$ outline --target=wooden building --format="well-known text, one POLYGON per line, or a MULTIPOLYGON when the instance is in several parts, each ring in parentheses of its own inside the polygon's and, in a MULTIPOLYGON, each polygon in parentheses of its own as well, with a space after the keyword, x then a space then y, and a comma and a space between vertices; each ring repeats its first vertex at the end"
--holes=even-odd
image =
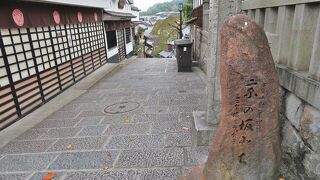
MULTIPOLYGON (((50 100, 94 71, 108 62, 113 62, 112 48, 116 49, 119 58, 118 62, 128 56, 132 51, 132 43, 130 24, 131 14, 122 12, 120 15, 107 9, 109 1, 105 0, 85 1, 81 0, 77 1, 69 0, 40 0, 8 1, 0 1, 0 10, 1 14, 0 19, 0 130, 2 130, 50 100), (121 19, 108 20, 105 16, 118 17, 121 19), (125 19, 122 14, 126 15, 125 19)), ((130 5, 129 1, 116 0, 118 8, 125 7, 130 5)))

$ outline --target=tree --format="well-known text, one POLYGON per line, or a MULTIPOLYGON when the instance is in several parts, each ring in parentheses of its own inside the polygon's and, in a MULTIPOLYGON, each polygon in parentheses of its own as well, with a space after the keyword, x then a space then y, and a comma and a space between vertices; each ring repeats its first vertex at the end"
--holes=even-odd
POLYGON ((155 37, 154 39, 157 46, 155 47, 154 54, 157 54, 164 50, 166 50, 167 45, 166 44, 177 39, 177 37, 179 30, 179 16, 172 16, 163 20, 157 21, 157 22, 152 30, 151 34, 155 37))
POLYGON ((192 18, 193 4, 192 0, 186 0, 184 4, 183 12, 184 14, 184 19, 187 20, 191 19, 192 18))

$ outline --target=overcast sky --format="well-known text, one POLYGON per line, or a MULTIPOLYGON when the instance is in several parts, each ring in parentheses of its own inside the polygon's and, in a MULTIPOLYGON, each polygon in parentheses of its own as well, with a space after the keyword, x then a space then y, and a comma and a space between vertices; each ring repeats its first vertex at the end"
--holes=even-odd
POLYGON ((146 11, 148 8, 157 3, 166 2, 170 0, 134 0, 134 5, 136 6, 143 11, 146 11))

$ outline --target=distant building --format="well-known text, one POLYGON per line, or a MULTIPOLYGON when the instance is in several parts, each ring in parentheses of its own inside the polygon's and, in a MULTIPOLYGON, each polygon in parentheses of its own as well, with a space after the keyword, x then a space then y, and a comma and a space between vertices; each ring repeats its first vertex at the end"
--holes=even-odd
POLYGON ((133 0, 114 0, 107 3, 104 9, 104 13, 103 18, 105 25, 106 33, 107 49, 107 53, 109 58, 109 62, 119 62, 127 57, 132 55, 133 51, 132 34, 131 19, 137 17, 132 14, 137 12, 136 10, 132 10, 133 0))

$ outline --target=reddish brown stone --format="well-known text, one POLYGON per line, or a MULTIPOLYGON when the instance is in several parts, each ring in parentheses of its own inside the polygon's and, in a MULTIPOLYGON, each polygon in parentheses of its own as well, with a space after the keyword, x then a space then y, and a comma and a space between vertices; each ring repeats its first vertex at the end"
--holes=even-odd
POLYGON ((278 114, 279 88, 277 74, 267 39, 265 33, 259 26, 244 15, 237 15, 228 19, 224 25, 221 34, 221 82, 222 108, 220 125, 216 134, 214 142, 211 148, 208 160, 202 173, 191 173, 189 177, 196 179, 219 180, 235 180, 256 179, 263 180, 276 179, 277 170, 280 154, 280 139, 278 114))

